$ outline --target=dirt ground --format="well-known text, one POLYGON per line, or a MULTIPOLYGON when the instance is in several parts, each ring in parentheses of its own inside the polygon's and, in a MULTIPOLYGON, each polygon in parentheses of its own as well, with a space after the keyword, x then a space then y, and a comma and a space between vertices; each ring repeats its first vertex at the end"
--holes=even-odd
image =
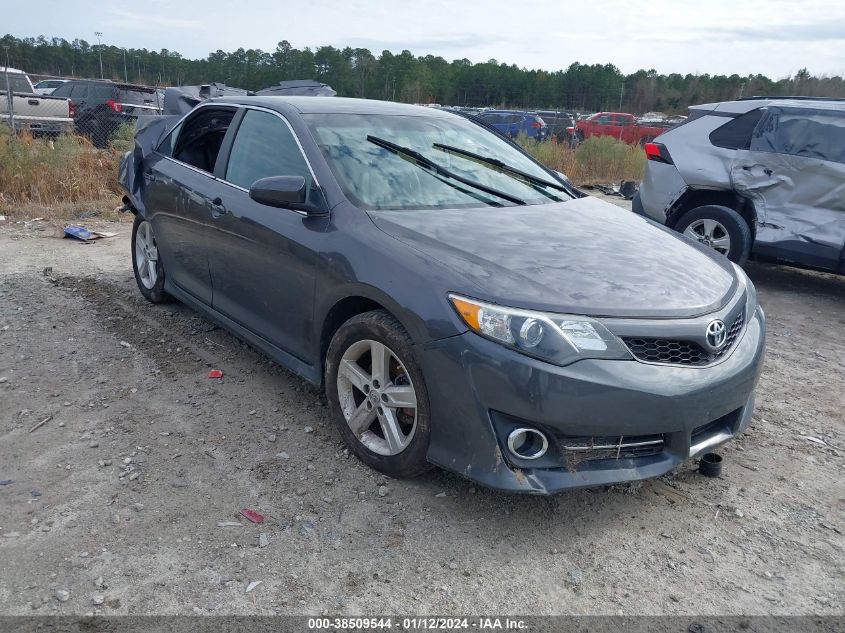
POLYGON ((180 304, 153 307, 140 298, 130 269, 128 223, 108 225, 120 236, 88 245, 60 239, 55 227, 15 224, 0 229, 0 614, 384 614, 842 614, 845 601, 845 278, 768 265, 748 265, 768 317, 768 350, 755 419, 748 433, 721 450, 727 462, 721 479, 704 479, 691 461, 665 477, 640 484, 578 491, 547 498, 504 495, 438 470, 411 481, 387 480, 347 455, 330 421, 322 394, 180 304), (236 515, 244 507, 267 516, 260 526, 236 515), (222 380, 207 379, 209 367, 223 370, 222 380))

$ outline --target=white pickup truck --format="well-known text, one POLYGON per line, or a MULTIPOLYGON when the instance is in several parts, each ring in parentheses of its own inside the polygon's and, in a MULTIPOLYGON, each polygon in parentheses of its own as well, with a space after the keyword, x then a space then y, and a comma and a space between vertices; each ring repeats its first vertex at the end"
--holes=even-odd
POLYGON ((11 118, 17 131, 27 130, 34 136, 54 136, 73 129, 74 121, 73 105, 69 99, 35 94, 33 86, 29 78, 23 71, 0 66, 0 124, 9 125, 11 118), (10 102, 12 116, 10 117, 10 102))

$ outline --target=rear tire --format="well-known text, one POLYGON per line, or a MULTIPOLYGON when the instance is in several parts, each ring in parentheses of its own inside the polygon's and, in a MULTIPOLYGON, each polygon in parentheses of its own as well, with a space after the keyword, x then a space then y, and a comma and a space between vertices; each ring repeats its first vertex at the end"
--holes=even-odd
POLYGON ((747 261, 751 250, 753 239, 750 227, 744 218, 731 208, 717 205, 707 205, 692 209, 684 213, 675 224, 675 230, 696 241, 713 248, 734 262, 741 266, 747 261))
POLYGON ((151 223, 140 215, 136 215, 133 225, 131 244, 133 270, 136 282, 141 293, 151 303, 157 304, 171 302, 172 298, 164 291, 165 273, 162 261, 159 255, 151 223))
POLYGON ((415 358, 410 338, 397 320, 384 310, 376 310, 352 317, 338 329, 328 348, 325 369, 325 391, 332 418, 347 445, 361 461, 377 471, 393 477, 414 477, 432 468, 426 459, 430 435, 430 411, 426 386, 422 371, 415 358), (386 359, 379 363, 376 358, 386 359))

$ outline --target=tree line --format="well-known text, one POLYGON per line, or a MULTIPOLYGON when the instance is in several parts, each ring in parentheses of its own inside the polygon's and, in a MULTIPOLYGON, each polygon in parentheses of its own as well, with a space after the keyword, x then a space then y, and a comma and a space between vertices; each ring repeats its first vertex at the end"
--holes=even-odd
POLYGON ((653 68, 625 75, 613 64, 582 64, 574 61, 564 69, 552 71, 522 68, 493 59, 480 64, 464 59, 449 61, 437 55, 415 56, 407 49, 398 54, 385 50, 377 56, 365 48, 336 48, 331 46, 297 49, 283 39, 272 52, 240 48, 232 53, 218 50, 201 59, 186 59, 176 51, 126 48, 74 39, 37 37, 20 39, 8 34, 0 40, 0 55, 8 53, 10 65, 30 73, 62 77, 99 78, 102 59, 102 74, 106 79, 161 86, 202 84, 216 81, 253 91, 290 79, 313 79, 331 85, 339 95, 421 103, 435 103, 465 106, 489 106, 519 109, 557 109, 582 112, 618 110, 636 113, 655 111, 683 115, 689 105, 756 95, 793 95, 845 97, 845 82, 842 77, 813 76, 804 68, 791 77, 775 80, 762 75, 659 74, 653 68))

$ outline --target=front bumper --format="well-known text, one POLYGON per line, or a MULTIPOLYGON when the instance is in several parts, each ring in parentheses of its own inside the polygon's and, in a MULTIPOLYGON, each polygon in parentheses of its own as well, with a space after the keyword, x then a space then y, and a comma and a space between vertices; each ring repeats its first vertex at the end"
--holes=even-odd
POLYGON ((761 372, 765 343, 765 316, 759 307, 730 354, 720 363, 705 368, 646 364, 636 361, 583 360, 563 368, 524 356, 470 332, 426 345, 422 355, 432 413, 432 432, 428 458, 431 462, 493 488, 517 492, 547 494, 567 489, 648 479, 666 473, 688 458, 701 454, 741 433, 750 424, 754 403, 753 392, 761 372), (506 441, 507 429, 518 425, 538 428, 549 437, 550 453, 536 464, 521 460, 508 452, 506 441), (572 443, 584 445, 584 438, 595 438, 595 445, 605 445, 610 437, 621 445, 618 451, 572 452, 572 443), (623 450, 621 446, 645 437, 661 441, 652 451, 623 450))

